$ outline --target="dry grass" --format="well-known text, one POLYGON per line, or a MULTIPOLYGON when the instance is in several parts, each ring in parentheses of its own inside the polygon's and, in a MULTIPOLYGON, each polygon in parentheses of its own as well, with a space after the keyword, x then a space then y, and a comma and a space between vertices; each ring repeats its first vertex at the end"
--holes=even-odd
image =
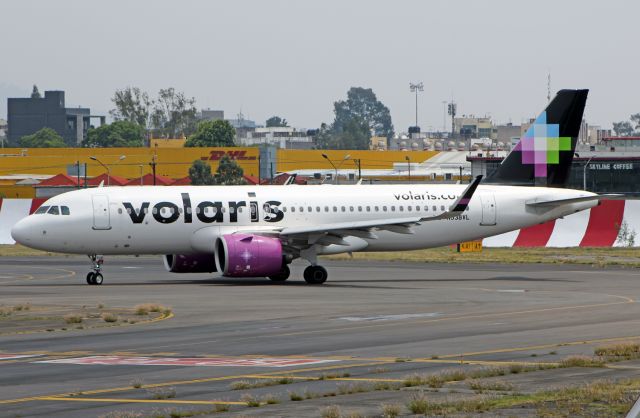
POLYGON ((130 383, 132 387, 137 389, 142 387, 144 383, 142 379, 136 378, 137 379, 133 379, 130 383))
POLYGON ((29 311, 31 308, 31 304, 29 303, 24 303, 22 304, 14 305, 12 309, 17 312, 22 311, 29 311))
POLYGON ((117 322, 119 318, 118 317, 116 314, 108 312, 105 312, 101 314, 101 318, 104 319, 102 320, 108 323, 112 323, 117 322))
POLYGON ((410 412, 414 414, 426 414, 429 408, 429 403, 425 397, 424 393, 420 393, 416 392, 411 395, 406 405, 410 412))
POLYGON ((154 303, 146 303, 142 304, 139 304, 134 307, 135 314, 142 316, 147 315, 150 313, 161 313, 164 315, 169 315, 172 311, 171 307, 166 307, 160 304, 154 303))
POLYGON ((603 367, 605 363, 601 358, 585 356, 581 355, 575 355, 573 356, 569 356, 560 361, 560 367, 603 367))
POLYGON ((262 404, 261 403, 259 399, 252 395, 247 393, 248 394, 244 394, 240 397, 240 401, 245 403, 248 407, 258 407, 262 404))
POLYGON ((230 387, 233 390, 242 390, 272 386, 290 384, 294 382, 294 379, 286 377, 281 378, 264 380, 260 380, 252 381, 242 380, 231 382, 230 387))
POLYGON ((269 405, 276 404, 280 403, 280 399, 276 396, 278 395, 271 394, 267 394, 262 397, 262 402, 269 405))
POLYGON ((630 360, 640 358, 640 344, 633 342, 625 342, 616 344, 596 347, 594 351, 594 355, 602 357, 610 361, 630 360))
POLYGON ((402 409, 401 405, 397 404, 382 404, 380 408, 383 418, 396 418, 401 414, 402 410, 402 409))
POLYGON ((83 322, 83 316, 79 314, 68 314, 63 317, 65 323, 70 324, 78 324, 83 322))
POLYGON ((335 405, 330 405, 320 410, 320 414, 321 418, 341 418, 342 414, 342 412, 339 406, 335 405))
POLYGON ((147 389, 147 392, 151 395, 153 399, 160 400, 175 398, 177 394, 175 388, 171 387, 160 387, 156 388, 147 389))

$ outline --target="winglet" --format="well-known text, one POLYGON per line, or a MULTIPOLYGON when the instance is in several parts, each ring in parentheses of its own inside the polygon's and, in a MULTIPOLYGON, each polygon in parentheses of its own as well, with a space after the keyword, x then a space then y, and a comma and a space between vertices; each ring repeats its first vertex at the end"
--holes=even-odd
POLYGON ((478 175, 471 184, 469 184, 460 197, 452 204, 450 208, 450 212, 464 212, 468 206, 472 197, 481 181, 483 176, 482 175, 478 175))

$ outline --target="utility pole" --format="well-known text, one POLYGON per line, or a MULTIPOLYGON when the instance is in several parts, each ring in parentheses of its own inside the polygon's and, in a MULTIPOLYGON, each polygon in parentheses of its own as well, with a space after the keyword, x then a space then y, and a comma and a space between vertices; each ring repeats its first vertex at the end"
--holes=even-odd
POLYGON ((443 126, 442 131, 443 133, 446 132, 446 106, 447 102, 446 101, 442 101, 443 107, 443 126))
POLYGON ((410 184, 411 182, 411 166, 410 157, 407 155, 405 158, 407 162, 408 170, 408 180, 410 184))
POLYGON ((353 159, 354 163, 355 164, 356 164, 358 171, 358 180, 361 180, 361 159, 353 159))
POLYGON ((78 159, 77 164, 77 187, 79 190, 80 186, 80 162, 78 159))
POLYGON ((420 92, 424 91, 424 87, 423 82, 418 82, 420 83, 410 83, 410 90, 411 92, 415 92, 415 126, 418 127, 418 92, 420 92))

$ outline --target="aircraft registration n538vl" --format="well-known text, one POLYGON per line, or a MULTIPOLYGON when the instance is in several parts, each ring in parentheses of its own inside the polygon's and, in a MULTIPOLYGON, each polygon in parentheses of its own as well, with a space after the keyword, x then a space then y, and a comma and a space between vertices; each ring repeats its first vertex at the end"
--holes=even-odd
POLYGON ((102 187, 69 192, 51 198, 33 214, 18 222, 12 229, 12 236, 17 242, 32 248, 67 253, 89 254, 93 267, 87 276, 88 284, 102 284, 102 255, 119 254, 163 254, 166 268, 175 273, 213 272, 232 277, 268 277, 276 282, 289 278, 288 264, 299 257, 311 263, 304 271, 304 279, 311 284, 322 284, 329 274, 318 262, 318 255, 362 251, 400 251, 434 247, 483 238, 559 218, 597 205, 601 196, 588 192, 562 188, 568 175, 587 96, 588 90, 563 90, 558 93, 495 172, 480 186, 481 175, 468 185, 407 184, 385 185, 249 186, 102 187))

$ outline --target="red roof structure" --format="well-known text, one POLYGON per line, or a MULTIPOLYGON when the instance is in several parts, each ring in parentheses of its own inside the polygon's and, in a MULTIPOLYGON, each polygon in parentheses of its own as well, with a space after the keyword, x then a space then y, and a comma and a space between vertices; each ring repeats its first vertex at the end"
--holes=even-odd
MULTIPOLYGON (((138 177, 131 180, 126 183, 125 186, 148 185, 154 185, 153 174, 145 174, 142 178, 138 177)), ((175 181, 170 178, 162 176, 156 175, 156 179, 155 184, 159 186, 165 186, 169 185, 175 181)))
MULTIPOLYGON (((271 182, 271 179, 264 179, 261 184, 283 185, 292 175, 288 173, 281 173, 273 178, 273 182, 271 182)), ((302 176, 298 175, 295 179, 294 184, 303 185, 307 185, 308 181, 307 177, 302 176)))
MULTIPOLYGON (((39 187, 77 187, 79 183, 77 177, 71 176, 62 173, 54 176, 48 179, 42 181, 35 186, 39 187)), ((80 181, 81 185, 83 180, 81 177, 80 181)))
POLYGON ((122 186, 129 182, 129 180, 125 178, 111 175, 109 176, 105 173, 87 180, 88 186, 99 186, 101 182, 105 182, 102 184, 105 186, 109 185, 110 186, 122 186))
POLYGON ((172 186, 191 185, 191 178, 188 176, 185 177, 177 179, 171 183, 171 187, 172 186))
POLYGON ((254 176, 247 175, 243 175, 243 177, 247 183, 248 184, 252 185, 256 185, 259 184, 259 178, 254 176))

